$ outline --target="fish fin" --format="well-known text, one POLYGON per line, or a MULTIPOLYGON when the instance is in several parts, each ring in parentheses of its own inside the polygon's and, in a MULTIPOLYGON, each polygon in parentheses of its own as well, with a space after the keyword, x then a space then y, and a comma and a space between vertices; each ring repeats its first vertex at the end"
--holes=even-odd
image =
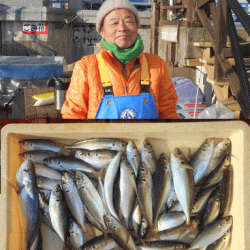
POLYGON ((193 155, 190 147, 188 149, 188 156, 187 159, 189 163, 193 155))
POLYGON ((21 190, 21 189, 16 186, 4 173, 1 173, 7 181, 7 183, 9 183, 14 189, 16 193, 16 194, 20 194, 21 190))
POLYGON ((232 154, 229 155, 233 157, 236 159, 237 160, 238 160, 237 157, 232 154))
POLYGON ((192 166, 188 165, 182 165, 183 168, 194 171, 194 168, 192 166))
POLYGON ((189 226, 185 225, 184 225, 182 229, 181 228, 180 232, 178 236, 178 239, 187 231, 189 226))
POLYGON ((128 230, 127 229, 126 238, 126 245, 129 241, 129 239, 131 236, 128 230))
POLYGON ((61 169, 62 168, 67 172, 73 175, 74 175, 74 172, 73 172, 66 168, 68 167, 65 166, 60 164, 61 169))

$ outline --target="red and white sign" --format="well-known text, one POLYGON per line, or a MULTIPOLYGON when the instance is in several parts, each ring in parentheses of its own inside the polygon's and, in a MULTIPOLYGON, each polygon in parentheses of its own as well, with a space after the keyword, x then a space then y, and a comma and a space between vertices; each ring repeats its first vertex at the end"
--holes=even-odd
POLYGON ((48 34, 48 22, 24 22, 23 25, 23 34, 48 34))

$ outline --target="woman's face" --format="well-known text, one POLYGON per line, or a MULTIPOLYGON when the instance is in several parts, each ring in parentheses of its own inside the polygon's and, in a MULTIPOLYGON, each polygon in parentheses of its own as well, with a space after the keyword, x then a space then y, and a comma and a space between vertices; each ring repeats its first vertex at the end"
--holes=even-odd
POLYGON ((116 9, 118 10, 114 10, 107 15, 104 19, 103 25, 101 29, 100 33, 103 39, 107 42, 113 42, 119 47, 117 48, 123 49, 131 47, 135 42, 137 38, 138 34, 138 26, 137 24, 135 15, 131 12, 125 9, 116 9))

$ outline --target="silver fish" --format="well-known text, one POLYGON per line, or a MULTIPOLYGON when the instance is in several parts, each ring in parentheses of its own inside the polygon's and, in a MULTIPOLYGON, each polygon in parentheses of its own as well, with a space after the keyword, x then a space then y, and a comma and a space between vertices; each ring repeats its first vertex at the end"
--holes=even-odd
POLYGON ((221 207, 219 215, 222 218, 230 215, 233 199, 234 173, 233 166, 231 165, 227 166, 223 171, 223 177, 221 183, 221 207))
POLYGON ((203 247, 213 243, 214 242, 219 239, 231 228, 233 219, 232 220, 232 216, 229 216, 215 221, 211 223, 195 238, 194 242, 190 245, 190 249, 195 249, 203 247))
POLYGON ((167 201, 167 206, 169 209, 177 203, 178 203, 178 198, 175 191, 173 183, 172 182, 171 188, 167 201))
POLYGON ((78 249, 84 245, 85 242, 84 238, 85 240, 84 234, 81 228, 74 220, 70 219, 69 224, 68 232, 69 230, 68 240, 71 246, 74 248, 78 249))
POLYGON ((115 240, 123 249, 136 250, 138 249, 132 237, 129 232, 120 222, 116 220, 113 216, 105 215, 104 218, 105 223, 108 229, 109 229, 113 236, 111 237, 115 237, 115 240))
POLYGON ((17 171, 16 176, 16 182, 19 189, 23 188, 24 187, 23 178, 23 170, 27 168, 28 168, 28 169, 33 167, 34 164, 33 163, 30 159, 28 159, 24 161, 20 166, 17 171))
POLYGON ((194 180, 196 185, 198 185, 202 180, 205 175, 206 171, 206 169, 208 166, 212 157, 213 153, 214 146, 215 142, 215 138, 207 138, 196 152, 190 161, 190 165, 194 168, 194 180))
POLYGON ((171 168, 175 190, 176 193, 179 201, 187 218, 186 224, 188 225, 190 224, 191 214, 195 199, 195 192, 194 179, 193 168, 188 164, 187 160, 184 155, 181 151, 180 149, 176 148, 172 154, 171 152, 171 168))
POLYGON ((105 235, 102 235, 95 237, 85 243, 81 249, 84 250, 108 250, 117 249, 118 247, 118 245, 112 237, 110 236, 109 235, 107 239, 103 236, 105 235))
POLYGON ((43 160, 46 158, 51 157, 56 155, 58 153, 52 152, 54 151, 44 150, 33 150, 31 151, 27 151, 19 154, 19 158, 20 156, 23 161, 30 159, 33 163, 37 163, 42 164, 45 162, 43 160))
POLYGON ((98 192, 89 178, 83 173, 77 171, 75 174, 76 184, 77 188, 80 198, 85 206, 86 208, 96 221, 102 225, 102 231, 107 232, 103 217, 105 213, 105 208, 104 210, 103 202, 98 192))
POLYGON ((136 183, 136 178, 134 170, 132 166, 127 159, 124 155, 121 160, 120 167, 120 179, 119 183, 120 193, 120 206, 121 220, 124 224, 128 230, 131 219, 135 200, 136 196, 136 188, 137 190, 136 183))
POLYGON ((160 249, 169 250, 175 250, 188 249, 189 245, 184 243, 182 243, 171 241, 166 241, 163 240, 159 241, 155 241, 144 244, 138 245, 139 249, 144 250, 162 250, 160 249))
POLYGON ((45 189, 52 190, 54 189, 56 185, 61 184, 61 180, 57 180, 48 178, 47 177, 39 176, 37 178, 37 185, 39 189, 45 189))
POLYGON ((230 155, 226 155, 226 156, 219 166, 213 171, 205 178, 204 177, 204 182, 202 184, 203 187, 208 187, 212 185, 218 184, 222 179, 223 175, 223 170, 228 166, 231 164, 231 157, 230 155))
POLYGON ((197 194, 195 202, 192 209, 192 213, 196 214, 197 213, 202 213, 200 212, 204 209, 207 202, 210 196, 210 195, 215 194, 219 192, 220 192, 220 187, 215 185, 216 186, 210 186, 210 187, 203 190, 201 190, 201 192, 197 194))
POLYGON ((42 238, 42 234, 40 226, 39 226, 36 231, 36 234, 34 238, 31 246, 29 250, 42 250, 42 243, 43 239, 42 238))
POLYGON ((62 174, 58 171, 54 169, 50 168, 45 165, 41 164, 34 164, 35 170, 36 175, 39 176, 47 177, 48 178, 57 180, 61 180, 62 174))
POLYGON ((159 216, 158 221, 158 230, 160 231, 169 230, 167 229, 172 229, 179 226, 184 224, 186 221, 186 217, 184 213, 182 212, 166 212, 159 216))
POLYGON ((91 177, 93 177, 97 179, 99 178, 100 173, 93 168, 92 166, 85 162, 81 160, 74 157, 64 156, 63 155, 59 156, 49 157, 44 159, 44 163, 48 166, 59 171, 79 171, 83 172, 87 174, 91 177))
POLYGON ((148 167, 143 161, 139 169, 137 180, 137 196, 141 211, 141 212, 147 223, 150 229, 153 225, 153 196, 152 187, 153 181, 151 172, 149 167, 148 167))
POLYGON ((228 230, 221 238, 208 246, 207 246, 206 250, 229 250, 230 248, 229 249, 231 234, 231 230, 228 230))
POLYGON ((85 229, 84 225, 85 223, 85 214, 84 212, 85 208, 77 189, 76 185, 73 178, 70 174, 65 172, 62 177, 62 190, 63 190, 66 202, 72 216, 81 227, 84 231, 85 229))
POLYGON ((222 161, 225 157, 226 155, 231 154, 231 140, 228 138, 225 139, 217 144, 214 148, 213 155, 209 164, 205 171, 205 176, 208 176, 222 161))
POLYGON ((126 151, 127 153, 127 158, 130 163, 132 166, 135 172, 136 177, 137 176, 139 168, 141 161, 141 156, 139 151, 134 141, 132 140, 130 140, 127 145, 126 151))
POLYGON ((170 168, 170 158, 166 158, 165 154, 163 153, 162 153, 159 158, 158 162, 158 166, 156 170, 155 169, 154 186, 154 195, 153 195, 155 202, 154 202, 153 223, 157 224, 158 217, 159 215, 166 203, 171 190, 172 184, 172 176, 170 168))
POLYGON ((39 212, 39 205, 38 190, 36 182, 36 178, 33 164, 27 164, 24 166, 22 166, 22 178, 23 184, 20 190, 20 194, 18 194, 18 209, 20 216, 21 225, 23 234, 23 239, 24 249, 29 249, 31 246, 36 235, 37 230, 39 223, 38 210, 39 212))
POLYGON ((88 222, 93 226, 100 231, 100 234, 103 230, 103 225, 102 227, 101 223, 97 222, 96 220, 88 210, 85 206, 85 217, 87 222, 88 222))
POLYGON ((141 161, 145 163, 150 169, 150 170, 152 173, 153 174, 156 168, 157 164, 157 159, 156 154, 151 144, 148 139, 145 139, 142 144, 141 151, 141 161))
POLYGON ((132 234, 133 235, 138 238, 140 237, 140 233, 142 220, 142 215, 140 209, 140 208, 137 198, 134 205, 134 207, 132 215, 132 220, 131 225, 132 223, 132 228, 130 229, 132 234))
POLYGON ((51 151, 58 152, 63 148, 63 144, 60 144, 50 140, 44 139, 26 139, 28 140, 23 140, 19 141, 20 146, 27 151, 34 150, 47 150, 51 151))
POLYGON ((67 208, 66 202, 64 197, 63 192, 60 187, 60 185, 57 185, 53 190, 50 197, 49 207, 49 211, 51 219, 51 223, 52 223, 54 229, 62 240, 64 243, 66 239, 66 235, 68 231, 68 225, 69 221, 68 217, 67 208))
POLYGON ((113 138, 91 138, 89 139, 85 139, 85 140, 74 143, 71 145, 65 147, 66 149, 75 148, 80 148, 89 150, 104 149, 108 149, 112 150, 121 151, 125 152, 127 144, 127 142, 121 139, 113 138))
POLYGON ((107 167, 113 158, 114 158, 118 151, 106 149, 89 150, 81 149, 77 149, 75 153, 75 157, 89 164, 98 171, 99 170, 104 167, 107 167))
POLYGON ((115 157, 112 160, 108 167, 105 175, 104 184, 104 193, 105 203, 111 215, 119 221, 119 217, 115 209, 113 201, 113 193, 114 183, 119 169, 121 157, 123 153, 121 152, 123 151, 119 151, 115 157))
POLYGON ((211 196, 211 199, 209 199, 205 208, 204 215, 202 221, 202 226, 203 228, 217 219, 219 215, 221 204, 220 192, 219 194, 218 192, 214 194, 216 195, 211 196))
POLYGON ((39 192, 39 213, 41 217, 43 222, 52 230, 54 231, 53 225, 52 225, 50 216, 49 211, 49 204, 46 203, 43 198, 41 194, 39 192))
POLYGON ((187 225, 182 225, 169 229, 162 231, 159 232, 159 233, 161 240, 175 241, 182 242, 187 244, 191 244, 192 243, 199 232, 199 230, 198 226, 200 221, 198 218, 199 217, 191 217, 190 227, 186 226, 187 225), (192 232, 191 230, 192 227, 192 232))

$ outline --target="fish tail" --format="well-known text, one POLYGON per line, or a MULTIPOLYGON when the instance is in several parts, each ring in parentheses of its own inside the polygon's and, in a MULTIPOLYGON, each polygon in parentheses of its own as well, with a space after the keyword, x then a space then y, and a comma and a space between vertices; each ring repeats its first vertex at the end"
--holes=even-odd
POLYGON ((197 230, 195 229, 192 223, 191 223, 188 228, 189 228, 190 232, 196 237, 198 234, 197 230))
POLYGON ((95 229, 93 225, 89 224, 90 231, 86 230, 86 228, 82 228, 82 229, 84 236, 85 236, 95 237, 96 235, 95 233, 95 229))
POLYGON ((147 240, 152 239, 150 238, 155 238, 159 241, 161 241, 161 236, 160 238, 159 231, 157 226, 157 222, 154 222, 152 226, 150 228, 147 234, 146 239, 147 240))

